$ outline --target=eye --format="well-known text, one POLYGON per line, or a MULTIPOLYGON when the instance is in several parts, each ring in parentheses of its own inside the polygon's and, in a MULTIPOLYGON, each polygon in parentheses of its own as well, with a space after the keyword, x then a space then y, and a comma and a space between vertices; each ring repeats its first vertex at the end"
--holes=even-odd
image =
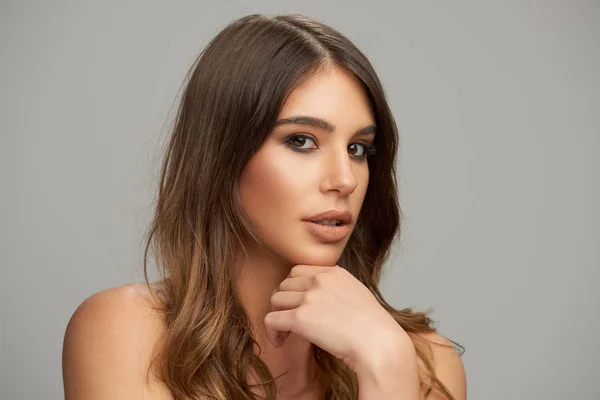
POLYGON ((366 148, 365 144, 359 143, 353 143, 348 146, 348 147, 352 153, 353 150, 351 149, 354 147, 354 149, 360 149, 358 150, 354 150, 356 152, 352 155, 359 157, 363 157, 366 153, 366 148), (358 152, 358 154, 355 153, 358 152))
POLYGON ((357 150, 353 150, 357 152, 357 153, 352 154, 353 157, 360 159, 365 159, 370 155, 376 154, 375 153, 375 146, 371 144, 365 143, 356 142, 349 145, 348 147, 351 152, 354 151, 351 149, 359 149, 357 150))
MULTIPOLYGON (((316 144, 316 140, 304 134, 295 134, 288 136, 285 140, 285 144, 293 150, 300 152, 308 152, 317 148, 316 144), (311 141, 315 144, 313 147, 306 147, 311 141)), ((369 156, 375 154, 375 146, 371 144, 362 142, 354 142, 348 146, 348 148, 352 157, 359 160, 364 160, 369 156)))
POLYGON ((307 151, 317 147, 304 147, 308 141, 316 142, 313 139, 306 135, 300 134, 295 134, 288 137, 284 142, 293 149, 297 151, 307 151))

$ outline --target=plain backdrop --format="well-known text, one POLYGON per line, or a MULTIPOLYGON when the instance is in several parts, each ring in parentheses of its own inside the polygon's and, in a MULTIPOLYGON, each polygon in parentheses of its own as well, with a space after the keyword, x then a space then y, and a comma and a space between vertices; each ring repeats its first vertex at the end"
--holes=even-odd
POLYGON ((142 279, 142 236, 148 223, 156 187, 160 146, 166 138, 185 73, 202 48, 231 20, 252 13, 300 13, 319 19, 344 33, 366 53, 381 78, 400 130, 401 148, 398 157, 401 205, 405 215, 401 239, 396 243, 382 283, 383 294, 396 308, 430 309, 440 332, 463 345, 469 399, 600 399, 600 312, 598 291, 600 259, 600 160, 600 2, 596 1, 290 1, 13 1, 0 2, 0 399, 62 399, 61 352, 65 329, 70 316, 84 299, 96 291, 142 279))

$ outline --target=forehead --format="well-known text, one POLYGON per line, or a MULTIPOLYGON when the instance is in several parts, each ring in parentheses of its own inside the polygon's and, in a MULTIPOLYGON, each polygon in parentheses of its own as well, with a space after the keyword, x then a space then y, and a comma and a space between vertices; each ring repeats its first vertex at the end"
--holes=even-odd
POLYGON ((292 91, 285 103, 278 117, 285 118, 297 115, 307 115, 315 117, 319 117, 332 122, 337 126, 354 128, 358 125, 374 124, 370 103, 367 95, 361 84, 351 73, 339 68, 332 68, 313 75, 292 91))

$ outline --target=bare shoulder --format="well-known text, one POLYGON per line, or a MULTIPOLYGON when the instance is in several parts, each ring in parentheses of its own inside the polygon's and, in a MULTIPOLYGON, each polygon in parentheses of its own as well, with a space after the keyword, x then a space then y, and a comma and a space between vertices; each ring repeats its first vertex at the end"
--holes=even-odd
POLYGON ((172 399, 170 391, 148 370, 157 345, 165 330, 163 319, 160 311, 154 308, 159 304, 145 284, 130 284, 112 288, 93 294, 82 302, 71 317, 66 329, 63 346, 63 380, 66 400, 119 398, 136 399, 172 399))
MULTIPOLYGON (((436 376, 447 388, 456 400, 466 400, 466 372, 460 355, 452 343, 437 332, 432 333, 420 334, 420 336, 429 341, 432 349, 435 372, 436 376)), ((441 400, 446 398, 433 390, 426 399, 429 400, 441 400)))

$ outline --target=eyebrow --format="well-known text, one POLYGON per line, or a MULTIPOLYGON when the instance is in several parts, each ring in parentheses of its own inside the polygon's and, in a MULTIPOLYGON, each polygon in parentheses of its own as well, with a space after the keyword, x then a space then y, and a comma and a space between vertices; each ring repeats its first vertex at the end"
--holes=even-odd
MULTIPOLYGON (((336 126, 329 122, 321 118, 302 115, 299 115, 277 120, 274 126, 276 127, 282 125, 290 124, 299 125, 304 125, 328 131, 331 134, 336 128, 336 126)), ((362 136, 370 134, 375 134, 377 130, 376 125, 369 125, 355 131, 353 136, 362 136)))

